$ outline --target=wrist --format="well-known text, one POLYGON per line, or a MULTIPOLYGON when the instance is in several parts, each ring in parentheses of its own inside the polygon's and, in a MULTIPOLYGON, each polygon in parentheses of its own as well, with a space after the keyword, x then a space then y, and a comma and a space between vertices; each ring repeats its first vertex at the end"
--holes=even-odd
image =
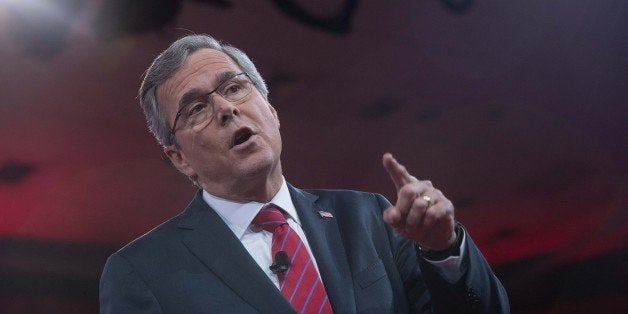
POLYGON ((460 247, 462 243, 464 231, 460 225, 456 223, 454 230, 455 232, 455 239, 451 245, 447 249, 441 250, 433 250, 422 247, 417 243, 415 243, 415 249, 418 255, 428 260, 433 261, 440 261, 445 259, 451 256, 460 256, 460 247))

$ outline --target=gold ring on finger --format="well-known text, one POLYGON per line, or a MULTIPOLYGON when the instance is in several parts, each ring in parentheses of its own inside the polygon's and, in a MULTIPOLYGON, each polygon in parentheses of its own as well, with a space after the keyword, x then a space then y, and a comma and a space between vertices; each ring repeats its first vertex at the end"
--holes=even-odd
POLYGON ((421 196, 423 200, 427 203, 427 207, 429 208, 433 203, 432 199, 430 199, 432 198, 426 195, 423 195, 421 196))

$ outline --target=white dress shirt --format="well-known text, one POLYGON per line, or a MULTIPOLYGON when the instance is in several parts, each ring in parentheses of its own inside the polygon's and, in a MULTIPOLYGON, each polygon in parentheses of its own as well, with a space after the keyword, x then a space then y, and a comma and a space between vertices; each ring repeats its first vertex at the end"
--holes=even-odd
MULTIPOLYGON (((251 230, 251 223, 260 210, 267 205, 272 204, 279 206, 287 215, 286 219, 291 228, 297 233, 305 245, 318 272, 318 267, 306 237, 301 227, 301 223, 290 195, 285 179, 282 176, 282 184, 279 190, 269 203, 251 202, 241 203, 220 198, 203 191, 203 199, 209 206, 213 208, 243 245, 255 261, 275 285, 279 287, 277 275, 272 272, 269 267, 272 263, 272 233, 264 230, 251 230)), ((440 269, 443 275, 451 281, 455 281, 461 275, 460 266, 462 255, 457 257, 450 257, 442 261, 428 261, 440 269)), ((464 252, 465 245, 463 240, 460 253, 464 252)))
POLYGON ((251 223, 260 210, 267 205, 272 204, 279 206, 287 215, 286 219, 291 228, 298 234, 308 251, 318 272, 318 267, 316 261, 313 256, 309 244, 301 227, 300 221, 290 195, 285 179, 284 179, 280 189, 269 203, 251 202, 243 203, 222 199, 203 191, 203 199, 214 209, 244 246, 249 253, 260 267, 277 287, 279 287, 277 275, 272 272, 269 267, 272 263, 272 240, 273 234, 265 230, 256 231, 251 229, 251 223))

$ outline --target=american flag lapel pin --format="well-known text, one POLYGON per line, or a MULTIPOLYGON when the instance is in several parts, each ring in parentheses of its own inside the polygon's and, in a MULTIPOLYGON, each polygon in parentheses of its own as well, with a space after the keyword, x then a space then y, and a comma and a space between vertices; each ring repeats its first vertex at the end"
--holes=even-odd
POLYGON ((333 214, 331 212, 325 211, 318 211, 318 215, 319 214, 321 218, 333 218, 333 214))

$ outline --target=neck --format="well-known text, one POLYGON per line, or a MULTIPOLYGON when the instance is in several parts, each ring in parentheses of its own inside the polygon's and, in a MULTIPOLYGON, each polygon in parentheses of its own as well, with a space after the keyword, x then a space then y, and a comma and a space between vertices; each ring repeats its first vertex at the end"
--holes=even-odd
POLYGON ((283 180, 280 164, 278 165, 276 171, 272 171, 269 175, 259 178, 248 177, 235 179, 228 182, 208 182, 210 183, 199 182, 202 189, 217 197, 238 202, 247 202, 254 201, 262 203, 267 203, 275 196, 281 187, 283 180))

